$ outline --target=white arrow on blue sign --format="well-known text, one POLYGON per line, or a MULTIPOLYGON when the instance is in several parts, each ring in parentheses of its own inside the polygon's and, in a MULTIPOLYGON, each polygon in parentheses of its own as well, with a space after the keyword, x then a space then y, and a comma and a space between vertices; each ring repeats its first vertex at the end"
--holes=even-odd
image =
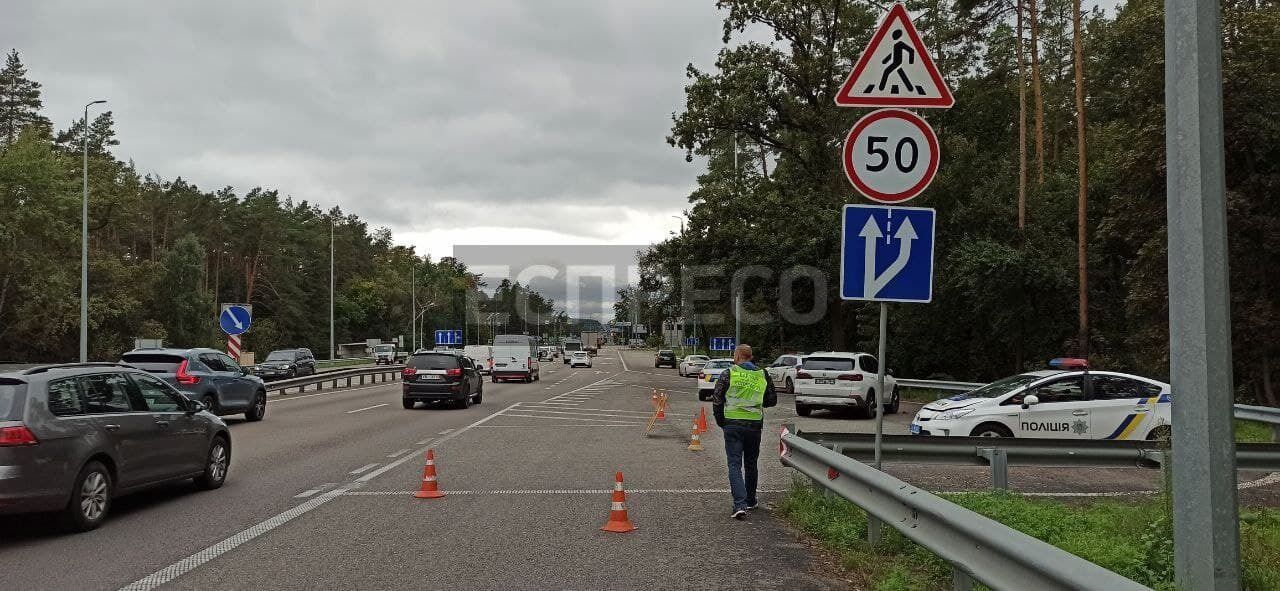
POLYGON ((720 351, 729 351, 735 348, 734 337, 712 337, 710 347, 711 350, 720 351))
POLYGON ((457 345, 462 344, 463 339, 461 330, 435 330, 435 342, 439 345, 457 345))
POLYGON ((845 205, 843 212, 841 259, 841 295, 842 299, 889 302, 927 303, 932 299, 933 264, 936 211, 928 208, 862 205, 845 205))
POLYGON ((245 306, 237 305, 225 305, 219 317, 219 323, 222 330, 229 335, 237 335, 245 333, 249 329, 251 322, 251 313, 245 306))

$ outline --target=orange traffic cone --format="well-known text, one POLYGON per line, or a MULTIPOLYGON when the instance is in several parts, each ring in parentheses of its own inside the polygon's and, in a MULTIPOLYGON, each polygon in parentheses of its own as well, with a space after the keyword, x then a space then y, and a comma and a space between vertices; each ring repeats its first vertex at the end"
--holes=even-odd
POLYGON ((658 405, 657 420, 666 420, 665 409, 667 398, 665 391, 659 396, 658 405))
POLYGON ((437 475, 433 450, 429 449, 426 455, 426 463, 424 469, 420 490, 414 494, 414 498, 423 499, 441 498, 446 494, 438 489, 437 475))
POLYGON ((616 473, 614 490, 612 494, 612 499, 611 510, 608 522, 602 527, 602 531, 621 533, 629 532, 638 529, 630 522, 625 505, 625 493, 623 489, 623 476, 620 471, 616 473))
POLYGON ((693 451, 699 451, 703 450, 700 438, 700 433, 696 421, 692 430, 691 441, 687 449, 693 451))
POLYGON ((702 407, 700 410, 700 414, 696 420, 696 430, 701 433, 704 433, 708 431, 708 428, 706 418, 706 408, 702 407))

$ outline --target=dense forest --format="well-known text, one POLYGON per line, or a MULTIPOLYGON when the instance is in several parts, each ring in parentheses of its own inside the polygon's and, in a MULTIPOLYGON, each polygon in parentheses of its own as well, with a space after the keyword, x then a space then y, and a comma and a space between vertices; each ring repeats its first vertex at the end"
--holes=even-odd
POLYGON ((140 174, 132 162, 119 161, 110 151, 117 144, 110 110, 88 122, 74 121, 58 132, 42 113, 41 86, 26 71, 16 50, 8 53, 0 82, 0 362, 66 361, 78 358, 79 327, 81 184, 83 141, 88 133, 90 203, 89 220, 89 358, 109 361, 132 347, 135 338, 161 339, 174 346, 224 346, 215 323, 220 301, 253 304, 255 321, 245 337, 244 350, 262 353, 280 347, 309 347, 324 359, 329 339, 330 239, 333 246, 335 333, 337 343, 405 337, 412 335, 411 312, 427 336, 437 329, 469 327, 468 342, 487 340, 491 331, 524 330, 516 311, 527 309, 553 319, 554 303, 520 285, 504 281, 487 297, 483 279, 452 258, 433 260, 394 243, 388 229, 376 229, 338 208, 327 210, 272 189, 254 188, 241 194, 229 187, 207 192, 177 177, 172 180, 140 174), (410 312, 414 284, 418 310, 410 312))
MULTIPOLYGON (((901 376, 988 379, 1043 365, 1051 357, 1086 354, 1095 365, 1168 379, 1163 7, 1159 0, 1133 0, 1112 10, 1084 12, 1069 0, 928 0, 907 4, 956 97, 954 109, 921 111, 941 138, 942 166, 930 189, 908 204, 938 209, 934 302, 891 305, 889 363, 901 376)), ((876 347, 878 306, 838 300, 840 206, 861 201, 840 171, 839 146, 854 121, 869 110, 837 108, 832 99, 877 24, 882 9, 843 0, 723 0, 723 46, 710 70, 687 67, 686 103, 674 115, 669 142, 704 168, 690 197, 685 229, 642 256, 642 309, 650 325, 671 316, 701 317, 703 342, 713 332, 732 334, 732 324, 706 325, 714 314, 730 320, 728 279, 719 282, 722 298, 696 300, 680 287, 682 269, 713 264, 729 270, 763 264, 774 276, 746 282, 744 308, 766 314, 778 310, 780 272, 796 265, 813 265, 828 275, 817 296, 828 309, 820 322, 800 325, 779 319, 743 325, 743 338, 769 356, 779 352, 876 347)), ((1273 388, 1280 344, 1280 283, 1271 279, 1271 268, 1280 258, 1280 3, 1228 0, 1223 3, 1225 129, 1235 381, 1238 398, 1277 405, 1273 388)), ((814 302, 814 282, 795 284, 797 302, 814 302)), ((619 319, 633 314, 627 302, 619 307, 619 319)))

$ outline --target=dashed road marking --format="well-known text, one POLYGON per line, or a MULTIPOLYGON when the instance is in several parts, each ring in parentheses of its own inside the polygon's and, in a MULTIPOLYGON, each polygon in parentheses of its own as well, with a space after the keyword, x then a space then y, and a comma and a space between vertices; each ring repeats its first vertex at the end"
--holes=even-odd
POLYGON ((348 411, 344 414, 352 414, 361 412, 377 408, 388 406, 388 403, 380 404, 353 410, 348 411))
MULTIPOLYGON (((454 431, 454 429, 448 429, 438 433, 438 435, 446 435, 454 431)), ((425 444, 423 443, 418 443, 421 444, 425 444)))
POLYGON ((360 474, 378 466, 380 463, 371 463, 358 468, 356 468, 348 473, 354 475, 360 474))
POLYGON ((295 495, 295 498, 306 498, 332 488, 338 486, 338 483, 324 483, 314 488, 295 495))
POLYGON ((385 456, 388 458, 395 458, 408 452, 412 450, 405 448, 392 453, 385 456))

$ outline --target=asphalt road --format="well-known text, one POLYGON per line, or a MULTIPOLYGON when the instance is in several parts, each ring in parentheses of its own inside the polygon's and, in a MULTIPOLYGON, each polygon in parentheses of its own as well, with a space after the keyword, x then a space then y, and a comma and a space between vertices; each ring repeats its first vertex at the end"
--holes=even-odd
MULTIPOLYGON (((0 567, 6 586, 23 589, 453 588, 761 588, 822 589, 840 587, 814 570, 807 548, 764 509, 745 522, 731 521, 722 447, 713 426, 702 452, 687 451, 689 424, 698 406, 687 378, 624 371, 618 351, 606 350, 588 370, 545 361, 543 380, 530 384, 485 384, 485 402, 468 410, 401 409, 398 382, 273 398, 263 423, 232 421, 233 457, 228 483, 218 491, 196 492, 188 486, 173 486, 119 499, 108 522, 94 532, 75 535, 60 533, 38 516, 0 520, 0 567), (608 517, 614 471, 625 473, 630 514, 639 529, 625 535, 598 531, 608 517), (419 500, 411 497, 421 479, 423 454, 428 447, 436 451, 445 499, 419 500), (653 387, 668 387, 673 400, 668 419, 646 438, 644 427, 653 387)), ((765 445, 763 490, 781 491, 788 479, 765 445)), ((650 363, 652 354, 628 352, 629 363, 650 363)), ((780 493, 762 494, 766 504, 780 493)))

